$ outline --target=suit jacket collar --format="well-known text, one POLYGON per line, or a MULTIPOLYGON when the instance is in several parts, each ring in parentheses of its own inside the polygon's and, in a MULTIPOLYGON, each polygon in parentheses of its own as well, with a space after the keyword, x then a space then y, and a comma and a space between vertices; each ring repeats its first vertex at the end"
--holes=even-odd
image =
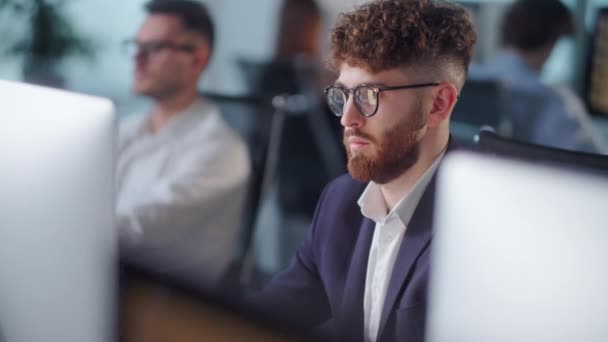
POLYGON ((339 314, 338 325, 339 331, 343 336, 344 340, 351 341, 363 340, 364 315, 363 299, 365 288, 365 280, 369 254, 369 250, 371 245, 375 223, 371 220, 361 216, 362 219, 357 240, 353 252, 346 279, 341 309, 339 314))
POLYGON ((409 224, 400 247, 393 269, 383 308, 379 332, 380 338, 385 327, 390 314, 396 306, 400 294, 407 283, 407 279, 412 273, 413 267, 421 253, 427 248, 430 243, 432 235, 434 196, 435 190, 435 176, 421 199, 417 208, 409 224))
MULTIPOLYGON (((412 272, 414 264, 422 253, 430 244, 432 236, 433 218, 437 172, 435 172, 416 209, 409 224, 400 247, 397 258, 394 265, 391 278, 384 303, 378 336, 380 341, 390 314, 396 306, 399 295, 408 282, 406 281, 412 272)), ((451 136, 446 150, 446 154, 457 148, 451 136)))

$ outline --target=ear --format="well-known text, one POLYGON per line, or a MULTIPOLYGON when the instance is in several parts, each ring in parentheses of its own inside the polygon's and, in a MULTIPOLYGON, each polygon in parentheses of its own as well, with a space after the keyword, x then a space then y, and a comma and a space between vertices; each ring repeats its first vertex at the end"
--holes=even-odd
POLYGON ((427 117, 427 125, 431 128, 437 127, 446 120, 449 120, 450 115, 458 99, 458 90, 452 83, 444 82, 435 88, 433 95, 433 100, 432 107, 427 117))
POLYGON ((204 71, 207 67, 210 61, 211 51, 210 47, 206 44, 202 44, 202 45, 197 47, 194 52, 193 55, 194 57, 193 62, 194 66, 197 70, 204 71))

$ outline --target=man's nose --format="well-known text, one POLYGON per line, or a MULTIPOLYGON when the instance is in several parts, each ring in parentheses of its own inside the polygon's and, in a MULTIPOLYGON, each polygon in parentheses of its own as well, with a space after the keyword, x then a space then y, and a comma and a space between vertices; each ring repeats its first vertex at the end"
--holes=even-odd
POLYGON ((146 53, 140 49, 139 49, 135 52, 134 57, 134 59, 137 66, 139 67, 143 65, 147 60, 147 56, 148 57, 146 53))
POLYGON ((347 127, 362 127, 365 123, 365 119, 356 106, 354 102, 354 98, 352 95, 347 101, 344 108, 343 114, 340 121, 342 126, 346 128, 347 127))

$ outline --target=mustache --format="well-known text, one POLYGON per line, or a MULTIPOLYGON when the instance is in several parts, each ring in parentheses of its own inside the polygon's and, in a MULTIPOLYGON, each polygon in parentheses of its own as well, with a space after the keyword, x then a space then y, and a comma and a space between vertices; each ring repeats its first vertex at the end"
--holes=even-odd
POLYGON ((373 143, 375 143, 376 142, 373 136, 370 135, 355 128, 344 129, 344 139, 346 139, 350 137, 357 137, 368 140, 373 143))

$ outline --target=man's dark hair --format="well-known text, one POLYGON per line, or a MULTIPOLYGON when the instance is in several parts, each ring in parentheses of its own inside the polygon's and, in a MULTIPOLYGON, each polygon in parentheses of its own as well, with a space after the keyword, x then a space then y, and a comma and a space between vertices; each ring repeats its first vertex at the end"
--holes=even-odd
POLYGON ((502 45, 513 47, 526 51, 530 51, 535 50, 556 42, 561 36, 574 34, 575 30, 575 22, 573 16, 567 7, 559 0, 518 0, 507 11, 502 22, 502 45))
POLYGON ((191 0, 150 0, 145 6, 146 11, 150 14, 164 14, 177 16, 186 30, 201 34, 201 35, 207 39, 210 47, 213 47, 215 36, 213 24, 207 9, 202 3, 191 0))
POLYGON ((320 44, 318 41, 311 42, 310 39, 320 39, 317 37, 312 37, 310 31, 314 29, 316 24, 320 25, 321 17, 321 9, 315 0, 284 0, 280 13, 279 23, 279 27, 276 52, 277 57, 292 57, 297 54, 306 53, 310 46, 320 44))

